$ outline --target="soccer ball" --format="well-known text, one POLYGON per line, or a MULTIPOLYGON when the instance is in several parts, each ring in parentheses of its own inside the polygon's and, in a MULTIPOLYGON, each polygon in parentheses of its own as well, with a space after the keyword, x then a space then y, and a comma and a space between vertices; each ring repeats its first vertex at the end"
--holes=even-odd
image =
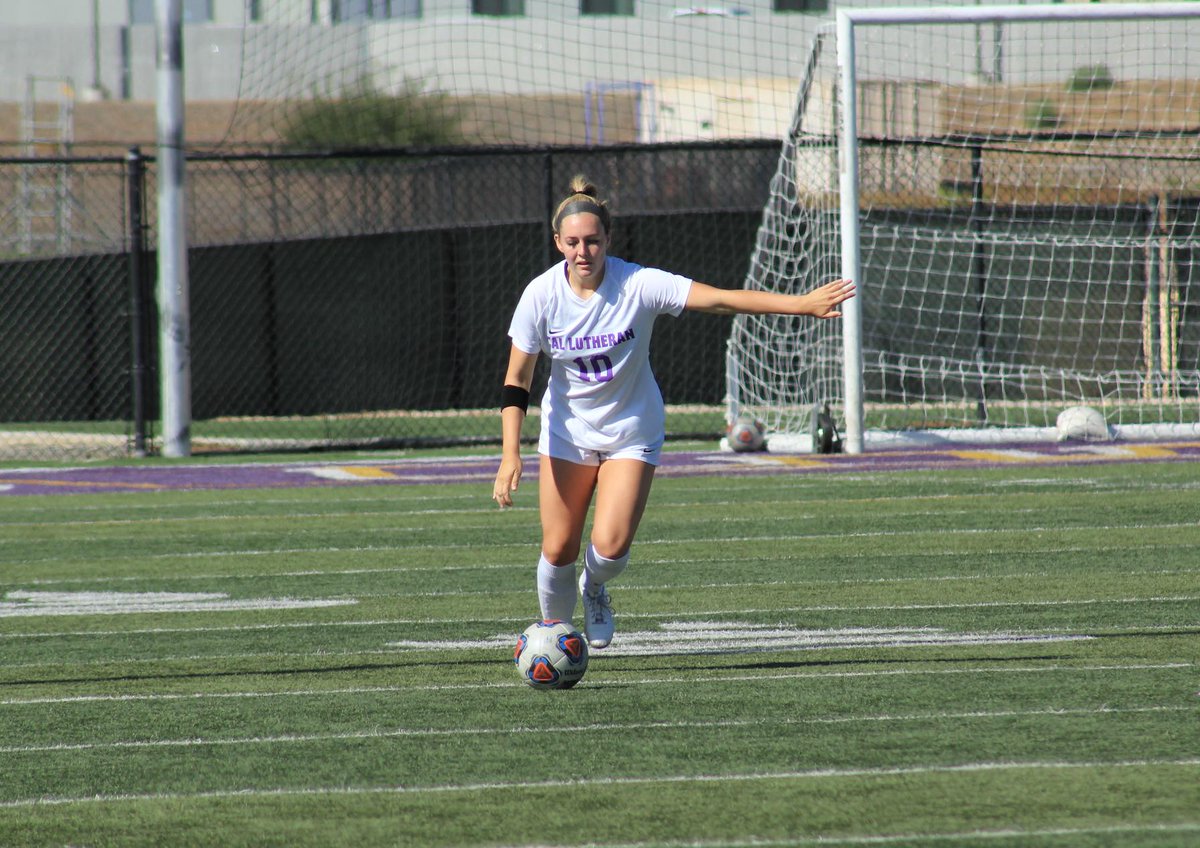
POLYGON ((535 689, 569 689, 582 679, 588 664, 588 646, 585 637, 567 622, 559 620, 546 620, 533 623, 519 636, 514 653, 513 660, 523 681, 535 689))
POLYGON ((736 452, 751 452, 765 450, 765 426, 758 420, 743 417, 738 419, 729 429, 727 440, 731 449, 736 452))
POLYGON ((1091 441, 1106 441, 1112 438, 1103 415, 1096 409, 1086 406, 1074 406, 1064 409, 1055 420, 1058 441, 1076 440, 1091 441))

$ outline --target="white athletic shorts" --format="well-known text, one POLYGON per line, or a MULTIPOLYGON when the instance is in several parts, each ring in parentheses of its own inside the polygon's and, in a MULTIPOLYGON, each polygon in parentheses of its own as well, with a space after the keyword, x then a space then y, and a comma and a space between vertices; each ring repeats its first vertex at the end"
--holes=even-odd
POLYGON ((654 466, 659 465, 663 443, 661 438, 655 444, 629 446, 610 451, 598 451, 579 447, 560 437, 554 436, 543 429, 539 439, 538 452, 543 455, 585 466, 598 466, 603 462, 610 459, 635 459, 654 466))

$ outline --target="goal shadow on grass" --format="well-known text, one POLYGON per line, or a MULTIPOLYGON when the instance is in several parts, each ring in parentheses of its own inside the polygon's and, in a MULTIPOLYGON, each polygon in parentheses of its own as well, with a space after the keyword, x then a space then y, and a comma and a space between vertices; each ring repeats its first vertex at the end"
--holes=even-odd
POLYGON ((38 685, 54 685, 100 683, 113 683, 176 680, 202 680, 227 678, 313 676, 395 670, 399 671, 423 666, 445 668, 451 665, 466 666, 489 666, 503 664, 511 666, 511 657, 489 657, 455 660, 451 663, 433 658, 409 661, 380 663, 360 663, 334 666, 223 670, 82 676, 57 678, 49 677, 0 681, 0 690, 10 687, 38 685))

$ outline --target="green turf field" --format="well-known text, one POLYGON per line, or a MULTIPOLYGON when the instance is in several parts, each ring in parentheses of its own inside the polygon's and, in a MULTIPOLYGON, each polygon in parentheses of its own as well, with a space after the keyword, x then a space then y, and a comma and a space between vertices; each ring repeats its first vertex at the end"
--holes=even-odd
POLYGON ((611 588, 619 627, 614 645, 594 655, 584 682, 568 692, 537 692, 520 683, 510 660, 516 634, 535 617, 536 486, 525 486, 513 511, 495 510, 487 483, 0 497, 0 846, 769 846, 782 845, 1196 847, 1200 831, 1200 464, 1163 462, 865 474, 789 473, 760 477, 660 478, 629 569, 611 588))

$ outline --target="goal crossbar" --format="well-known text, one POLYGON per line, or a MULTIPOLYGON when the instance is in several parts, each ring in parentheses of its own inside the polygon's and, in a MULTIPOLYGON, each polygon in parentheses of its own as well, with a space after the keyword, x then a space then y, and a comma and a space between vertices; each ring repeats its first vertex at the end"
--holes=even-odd
POLYGON ((1038 20, 1051 21, 1106 20, 1193 18, 1200 16, 1200 12, 1192 2, 1168 2, 1149 5, 1145 3, 1061 4, 943 7, 840 8, 836 13, 839 28, 844 20, 848 26, 893 23, 935 24, 942 23, 977 23, 1038 20))

